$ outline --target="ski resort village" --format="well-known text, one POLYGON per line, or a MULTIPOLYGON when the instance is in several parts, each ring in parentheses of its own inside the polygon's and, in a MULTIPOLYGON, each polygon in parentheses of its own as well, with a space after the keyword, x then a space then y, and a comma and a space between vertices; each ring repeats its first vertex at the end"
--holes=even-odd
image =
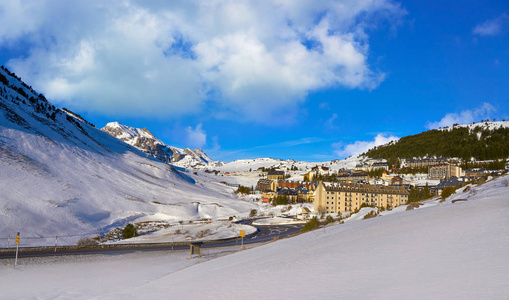
POLYGON ((509 75, 509 20, 507 3, 471 1, 463 5, 447 0, 444 5, 387 0, 373 1, 201 1, 175 2, 103 1, 79 2, 0 0, 0 278, 0 299, 509 299, 509 75))

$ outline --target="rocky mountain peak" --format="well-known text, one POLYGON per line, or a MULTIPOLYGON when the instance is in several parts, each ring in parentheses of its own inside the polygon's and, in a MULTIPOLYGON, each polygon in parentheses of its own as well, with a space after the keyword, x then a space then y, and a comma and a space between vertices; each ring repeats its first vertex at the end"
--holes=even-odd
POLYGON ((127 126, 116 122, 109 122, 102 130, 119 139, 160 160, 167 163, 172 163, 186 167, 193 167, 206 164, 213 161, 200 149, 192 150, 188 148, 182 149, 167 145, 152 134, 148 129, 144 128, 141 129, 127 126))

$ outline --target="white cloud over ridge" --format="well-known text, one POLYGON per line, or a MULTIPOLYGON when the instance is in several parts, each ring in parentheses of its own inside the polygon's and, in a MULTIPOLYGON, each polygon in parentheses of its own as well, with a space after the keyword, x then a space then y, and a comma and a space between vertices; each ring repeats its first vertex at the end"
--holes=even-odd
POLYGON ((338 149, 333 152, 337 155, 342 158, 356 155, 361 154, 374 147, 386 144, 390 142, 399 140, 399 137, 391 135, 384 133, 380 133, 371 141, 357 141, 353 143, 345 145, 341 142, 333 144, 332 147, 338 149))
POLYGON ((51 99, 61 102, 71 102, 75 106, 110 114, 133 115, 178 116, 202 110, 206 101, 213 101, 220 110, 227 111, 245 120, 266 120, 274 117, 294 114, 309 92, 326 87, 338 86, 369 89, 376 88, 384 78, 384 74, 371 68, 367 62, 369 45, 365 28, 373 25, 374 19, 398 20, 406 12, 391 0, 334 1, 277 0, 249 1, 121 1, 81 1, 45 0, 29 2, 10 0, 0 4, 0 47, 18 41, 26 41, 30 48, 27 56, 10 60, 8 66, 51 99))
POLYGON ((489 103, 483 103, 483 105, 475 109, 471 110, 465 110, 458 113, 449 113, 444 116, 440 121, 436 122, 429 122, 426 126, 427 129, 437 129, 441 127, 448 127, 454 124, 467 124, 484 119, 490 118, 490 115, 496 111, 495 107, 489 103))

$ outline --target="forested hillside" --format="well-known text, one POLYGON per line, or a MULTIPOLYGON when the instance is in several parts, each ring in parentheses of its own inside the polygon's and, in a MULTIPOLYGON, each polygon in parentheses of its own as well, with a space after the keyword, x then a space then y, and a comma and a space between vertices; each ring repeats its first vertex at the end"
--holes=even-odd
POLYGON ((482 123, 465 127, 454 127, 449 130, 431 130, 415 135, 404 137, 398 141, 394 142, 368 150, 364 155, 373 158, 387 158, 390 162, 394 162, 399 158, 408 158, 429 156, 448 157, 458 157, 468 161, 472 156, 477 160, 487 160, 506 159, 509 155, 509 129, 505 126, 500 126, 495 129, 482 123))

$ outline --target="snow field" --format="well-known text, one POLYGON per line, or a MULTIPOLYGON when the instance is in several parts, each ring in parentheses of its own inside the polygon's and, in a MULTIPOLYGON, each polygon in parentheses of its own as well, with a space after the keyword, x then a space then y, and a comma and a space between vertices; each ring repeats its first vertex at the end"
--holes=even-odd
MULTIPOLYGON (((220 256, 227 255, 240 250, 240 246, 235 247, 217 248, 202 248, 202 258, 194 257, 189 260, 189 250, 142 252, 133 253, 122 255, 91 255, 45 258, 18 258, 18 266, 14 266, 13 260, 0 260, 0 299, 93 299, 99 297, 108 297, 108 294, 113 294, 125 289, 130 289, 136 286, 143 286, 150 282, 155 281, 181 269, 213 259, 220 256)), ((169 293, 165 293, 165 297, 169 297, 169 293)), ((254 246, 246 245, 247 249, 254 246)))
POLYGON ((469 195, 457 194, 451 199, 441 204, 366 220, 328 227, 326 232, 319 230, 250 250, 221 258, 188 268, 151 283, 145 288, 135 289, 128 294, 138 297, 142 295, 161 299, 162 286, 171 286, 172 295, 191 297, 234 299, 241 297, 251 299, 267 298, 271 299, 290 298, 301 299, 316 298, 335 299, 339 298, 414 299, 477 299, 481 298, 504 299, 509 295, 508 274, 509 259, 506 250, 509 245, 509 202, 506 197, 507 190, 502 178, 477 188, 477 194, 470 197, 468 201, 452 203, 451 201, 469 195), (193 280, 201 282, 199 291, 191 289, 193 280), (245 284, 254 280, 257 284, 245 284), (236 274, 232 278, 227 274, 236 274), (228 284, 219 284, 227 280, 228 284))
POLYGON ((235 238, 239 236, 240 230, 244 230, 246 235, 253 234, 258 230, 255 227, 247 225, 237 224, 227 221, 214 221, 216 222, 197 224, 174 224, 169 228, 159 230, 155 232, 121 241, 116 243, 155 243, 174 242, 197 241, 195 240, 204 241, 218 240, 222 239, 235 238))
POLYGON ((0 287, 7 298, 25 298, 37 295, 39 299, 69 298, 122 299, 160 299, 198 297, 204 299, 289 299, 339 299, 506 299, 509 294, 509 278, 507 249, 509 245, 509 208, 507 175, 456 194, 444 202, 429 201, 419 208, 409 211, 392 211, 380 217, 332 226, 258 247, 194 264, 182 256, 148 258, 143 254, 113 257, 112 262, 70 263, 25 265, 18 269, 10 267, 0 268, 0 287))

